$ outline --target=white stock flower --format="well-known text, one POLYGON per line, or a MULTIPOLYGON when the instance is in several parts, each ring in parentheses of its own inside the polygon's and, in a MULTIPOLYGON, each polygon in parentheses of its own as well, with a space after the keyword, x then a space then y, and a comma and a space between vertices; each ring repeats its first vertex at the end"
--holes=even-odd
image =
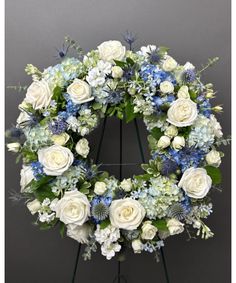
POLYGON ((81 225, 68 224, 67 227, 67 236, 77 241, 82 244, 88 244, 89 240, 89 236, 91 235, 92 231, 92 229, 90 225, 86 223, 84 223, 84 224, 80 226, 81 225))
POLYGON ((184 230, 184 224, 182 223, 178 220, 174 218, 167 220, 167 227, 169 231, 170 235, 173 235, 182 233, 184 230))
POLYGON ((133 230, 137 228, 141 223, 145 216, 145 210, 143 206, 136 200, 129 198, 124 199, 116 200, 112 201, 110 208, 110 218, 111 224, 115 227, 128 230, 133 230))
POLYGON ((120 187, 126 192, 130 192, 132 188, 132 182, 131 178, 127 178, 129 179, 125 179, 120 183, 120 187))
POLYGON ((145 221, 143 224, 141 230, 142 228, 141 238, 145 240, 152 240, 155 236, 158 230, 156 227, 151 224, 153 222, 149 221, 145 221))
POLYGON ((211 179, 209 175, 208 177, 206 170, 203 168, 197 168, 191 167, 184 172, 178 184, 178 187, 182 188, 190 198, 200 199, 206 196, 210 189, 212 184, 212 180, 211 179))
POLYGON ((25 101, 27 103, 31 104, 34 109, 36 110, 48 107, 51 101, 52 95, 52 93, 47 82, 44 80, 40 80, 42 81, 35 81, 31 84, 27 90, 25 101))
POLYGON ((75 78, 77 79, 74 79, 73 83, 68 86, 67 91, 73 103, 78 104, 80 104, 91 101, 95 98, 93 97, 91 97, 91 89, 89 85, 89 84, 82 80, 75 78))
POLYGON ((184 85, 183 87, 182 85, 178 91, 177 96, 178 98, 182 98, 186 99, 190 98, 189 92, 188 90, 188 86, 184 85))
POLYGON ((116 255, 115 254, 115 253, 120 251, 121 249, 121 245, 116 242, 117 243, 106 242, 101 245, 101 251, 102 255, 106 257, 107 260, 109 260, 116 255))
POLYGON ((107 188, 106 184, 107 183, 98 181, 95 183, 94 190, 95 194, 100 195, 102 195, 106 192, 107 188))
POLYGON ((196 119, 198 114, 197 107, 196 103, 195 103, 190 99, 189 99, 180 98, 175 101, 172 104, 167 113, 167 121, 173 125, 177 126, 178 127, 184 127, 192 125, 195 120, 196 119))
POLYGON ((70 137, 67 133, 63 133, 59 135, 52 135, 52 137, 51 138, 55 145, 60 145, 62 146, 66 144, 70 137))
POLYGON ((124 58, 126 50, 125 46, 122 45, 120 41, 113 40, 109 40, 102 43, 98 46, 99 58, 105 61, 111 62, 114 60, 121 60, 124 58))
POLYGON ((68 224, 82 225, 87 221, 89 216, 90 216, 90 204, 86 196, 87 195, 85 195, 78 191, 66 191, 64 195, 55 205, 56 217, 60 219, 63 223, 68 224))
POLYGON ((165 94, 169 93, 173 93, 174 91, 174 86, 171 82, 167 81, 164 81, 160 83, 160 91, 165 94))
POLYGON ((77 143, 75 148, 77 153, 83 157, 84 158, 86 158, 89 153, 90 149, 89 144, 87 139, 83 138, 81 139, 77 142, 77 143))
POLYGON ((157 144, 158 148, 164 149, 165 148, 169 146, 171 141, 170 142, 170 138, 167 136, 161 136, 160 139, 159 139, 157 144))
POLYGON ((164 61, 162 66, 163 70, 168 72, 172 71, 176 68, 178 64, 177 63, 171 56, 167 55, 165 60, 164 61))
POLYGON ((35 214, 40 210, 41 206, 40 202, 36 199, 27 203, 27 207, 33 216, 35 214))
POLYGON ((112 69, 112 77, 115 78, 121 78, 123 74, 123 71, 121 67, 117 66, 113 66, 112 69))
POLYGON ((16 142, 12 142, 14 143, 8 143, 7 145, 8 151, 16 153, 19 152, 21 146, 20 143, 16 142))
POLYGON ((185 138, 182 136, 177 136, 173 139, 172 144, 173 148, 176 150, 178 150, 185 146, 185 138))
POLYGON ((219 167, 221 163, 221 159, 220 152, 217 151, 213 149, 206 155, 206 160, 208 164, 215 167, 219 167))
POLYGON ((222 128, 220 124, 217 120, 213 114, 211 114, 210 117, 210 123, 212 127, 213 128, 214 134, 217 138, 221 138, 223 135, 222 128))
POLYGON ((21 178, 20 180, 21 192, 27 191, 26 186, 27 188, 27 186, 34 178, 33 171, 31 167, 32 166, 28 166, 24 165, 23 166, 20 173, 21 178))
POLYGON ((143 246, 142 242, 138 239, 134 239, 136 240, 133 240, 131 244, 133 249, 134 253, 138 253, 137 254, 142 252, 143 246))
POLYGON ((165 135, 171 138, 175 137, 176 135, 177 137, 178 131, 177 127, 173 126, 175 125, 171 125, 167 127, 164 133, 165 135))
POLYGON ((63 174, 72 164, 74 160, 74 157, 72 153, 68 148, 58 145, 54 145, 49 147, 43 148, 38 151, 38 158, 39 162, 43 165, 43 167, 45 174, 52 176, 58 176, 63 174))

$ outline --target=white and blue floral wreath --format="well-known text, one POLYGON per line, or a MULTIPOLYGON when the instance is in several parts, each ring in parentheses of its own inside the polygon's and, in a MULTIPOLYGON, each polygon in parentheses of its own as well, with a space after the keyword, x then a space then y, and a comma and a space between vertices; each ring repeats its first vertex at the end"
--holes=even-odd
MULTIPOLYGON (((127 246, 132 248, 134 253, 149 252, 157 252, 164 244, 164 240, 168 237, 185 231, 191 237, 194 231, 205 240, 214 235, 204 221, 212 212, 212 204, 209 196, 221 182, 221 176, 219 168, 223 154, 217 148, 229 140, 223 138, 221 127, 214 114, 222 110, 221 106, 212 106, 209 100, 216 96, 211 83, 205 84, 200 81, 201 73, 218 59, 212 59, 199 71, 189 62, 182 65, 169 55, 167 48, 153 45, 144 46, 138 51, 127 50, 119 41, 113 40, 104 42, 84 56, 80 48, 72 39, 66 38, 67 48, 59 51, 58 56, 62 62, 43 71, 30 64, 26 68, 27 74, 32 75, 33 83, 28 87, 20 87, 20 90, 27 90, 25 98, 19 106, 20 113, 16 126, 7 131, 7 136, 10 140, 7 145, 9 150, 18 153, 18 161, 22 156, 23 166, 21 173, 21 194, 30 212, 37 217, 35 223, 43 229, 47 229, 59 224, 61 234, 66 235, 85 245, 83 259, 89 259, 100 243, 102 254, 109 260, 127 246), (98 168, 89 157, 90 149, 88 141, 85 137, 98 126, 102 118, 115 116, 128 122, 139 117, 143 120, 149 133, 148 138, 151 156, 149 163, 141 165, 145 173, 127 179, 119 180, 98 168), (66 55, 73 47, 79 55, 72 58, 66 55)), ((131 47, 133 40, 129 37, 125 39, 131 47)))

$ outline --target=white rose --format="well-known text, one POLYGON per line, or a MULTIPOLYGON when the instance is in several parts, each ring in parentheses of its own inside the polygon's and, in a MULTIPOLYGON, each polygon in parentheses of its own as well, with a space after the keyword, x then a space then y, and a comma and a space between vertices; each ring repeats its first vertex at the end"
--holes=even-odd
POLYGON ((31 84, 27 90, 25 101, 26 103, 30 103, 35 110, 41 109, 49 106, 53 94, 52 93, 49 87, 47 82, 44 80, 40 80, 42 81, 35 81, 31 84))
POLYGON ((36 199, 27 203, 27 207, 31 213, 33 215, 39 211, 41 207, 41 203, 36 199))
POLYGON ((173 235, 182 233, 184 230, 184 224, 177 220, 178 219, 172 218, 167 221, 167 227, 170 233, 170 235, 173 235))
POLYGON ((105 61, 111 62, 114 60, 121 60, 123 59, 125 55, 126 49, 121 43, 121 42, 114 40, 109 40, 111 41, 106 41, 99 45, 98 48, 99 55, 100 59, 104 60, 105 61))
POLYGON ((121 67, 117 66, 113 66, 112 69, 112 77, 115 78, 121 78, 123 74, 123 71, 121 67))
POLYGON ((54 146, 47 147, 39 150, 38 153, 38 158, 39 162, 43 165, 45 174, 53 176, 58 176, 63 174, 72 164, 74 160, 74 157, 72 153, 68 148, 58 145, 52 145, 54 146))
POLYGON ((16 153, 19 152, 21 146, 20 143, 16 142, 12 143, 8 143, 7 145, 8 151, 16 153))
POLYGON ((56 216, 56 217, 60 219, 63 223, 68 224, 82 225, 87 221, 89 216, 90 216, 90 204, 86 196, 87 195, 85 195, 78 191, 66 191, 63 197, 59 200, 55 206, 56 216))
POLYGON ((142 249, 143 249, 143 245, 141 241, 138 239, 136 239, 132 241, 132 246, 134 253, 141 253, 142 249))
POLYGON ((210 117, 210 122, 214 132, 214 134, 217 138, 221 138, 223 136, 222 129, 221 125, 220 124, 217 120, 213 114, 211 114, 210 117))
POLYGON ((79 140, 76 145, 76 152, 84 158, 86 158, 89 153, 90 149, 89 144, 87 139, 83 138, 79 140))
POLYGON ((185 138, 182 136, 177 136, 173 139, 172 144, 173 148, 176 150, 178 150, 185 146, 185 138))
POLYGON ((137 228, 141 223, 145 216, 145 210, 143 206, 136 200, 129 198, 124 199, 116 200, 112 201, 110 208, 110 219, 111 223, 114 227, 129 230, 133 230, 137 228))
POLYGON ((95 183, 94 190, 95 194, 99 195, 103 195, 106 191, 107 189, 106 184, 107 183, 98 181, 95 183))
POLYGON ((84 244, 88 244, 89 240, 89 236, 91 235, 92 229, 90 225, 86 223, 81 226, 80 225, 68 224, 67 227, 67 236, 79 242, 80 243, 84 244))
POLYGON ((120 183, 120 187, 126 192, 130 192, 132 188, 132 183, 131 178, 127 178, 129 179, 125 179, 120 183))
POLYGON ((171 138, 177 135, 178 133, 178 131, 177 127, 173 126, 175 125, 171 125, 167 127, 164 133, 165 135, 171 138))
POLYGON ((70 137, 67 133, 63 133, 59 135, 53 135, 51 138, 55 145, 60 145, 62 146, 66 144, 70 137))
POLYGON ((197 199, 200 199, 206 196, 210 189, 212 184, 212 180, 211 179, 209 175, 208 177, 206 170, 203 168, 196 168, 190 167, 192 168, 187 169, 182 176, 181 180, 179 181, 178 186, 184 190, 189 197, 197 199))
POLYGON ((69 94, 71 99, 73 103, 78 104, 80 104, 91 101, 95 98, 93 97, 91 97, 91 89, 89 85, 89 84, 82 80, 75 78, 77 79, 74 79, 73 83, 69 85, 67 89, 67 93, 69 94))
POLYGON ((206 160, 208 164, 215 167, 219 167, 219 166, 221 163, 221 159, 220 152, 217 151, 213 149, 213 150, 210 151, 206 156, 206 160))
POLYGON ((169 72, 174 70, 177 66, 177 62, 170 56, 166 56, 166 57, 165 61, 164 61, 162 66, 163 70, 169 72))
POLYGON ((159 140, 158 141, 157 146, 162 149, 163 149, 169 146, 170 144, 170 138, 167 136, 161 136, 159 140))
POLYGON ((31 167, 32 166, 29 166, 23 165, 23 169, 22 167, 20 174, 21 178, 20 183, 21 188, 21 192, 24 192, 26 187, 34 178, 33 171, 31 167))
POLYGON ((22 111, 19 115, 17 119, 17 126, 18 128, 22 128, 24 127, 24 123, 30 120, 30 115, 28 114, 26 113, 28 112, 22 111))
POLYGON ((160 88, 161 92, 165 94, 174 92, 174 87, 172 83, 168 81, 162 81, 164 82, 160 83, 160 88))
POLYGON ((153 222, 149 221, 145 221, 143 225, 142 224, 142 229, 141 238, 145 240, 152 240, 155 236, 158 230, 156 227, 151 224, 153 222))
POLYGON ((189 99, 180 98, 175 101, 172 104, 167 113, 167 121, 172 124, 178 127, 185 127, 193 124, 193 123, 197 117, 198 114, 197 107, 196 103, 189 99))
POLYGON ((188 90, 188 86, 184 86, 186 85, 183 86, 182 85, 178 91, 177 96, 179 98, 186 98, 184 99, 190 98, 190 96, 188 90))

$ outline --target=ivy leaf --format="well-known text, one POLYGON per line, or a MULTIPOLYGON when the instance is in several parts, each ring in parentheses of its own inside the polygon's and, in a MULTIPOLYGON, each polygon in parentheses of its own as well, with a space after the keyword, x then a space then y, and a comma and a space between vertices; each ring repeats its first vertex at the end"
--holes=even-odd
POLYGON ((152 221, 152 223, 157 229, 161 231, 165 231, 168 230, 167 225, 167 224, 166 220, 162 219, 158 219, 160 220, 156 220, 152 221))
POLYGON ((97 102, 96 102, 94 103, 93 103, 92 107, 95 111, 96 110, 102 109, 103 105, 97 102))
POLYGON ((151 131, 151 135, 157 140, 161 139, 160 138, 163 134, 160 129, 160 128, 155 127, 155 129, 154 127, 151 131))
POLYGON ((136 114, 134 112, 134 107, 130 100, 129 100, 126 105, 125 111, 126 121, 128 123, 132 121, 136 116, 136 114))
POLYGON ((156 151, 157 149, 157 141, 152 135, 148 135, 147 139, 148 139, 149 146, 151 150, 152 151, 156 151))
POLYGON ((100 224, 100 228, 103 229, 104 229, 110 225, 110 220, 108 219, 103 220, 100 224))
POLYGON ((211 177, 212 181, 213 184, 216 185, 220 184, 222 181, 222 177, 220 169, 212 166, 205 166, 205 168, 207 172, 207 174, 211 177))

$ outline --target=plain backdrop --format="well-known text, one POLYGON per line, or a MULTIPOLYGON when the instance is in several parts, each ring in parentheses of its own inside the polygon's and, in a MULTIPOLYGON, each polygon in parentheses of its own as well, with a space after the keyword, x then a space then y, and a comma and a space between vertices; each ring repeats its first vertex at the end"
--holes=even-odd
MULTIPOLYGON (((53 56, 57 53, 55 47, 60 48, 65 35, 69 35, 79 43, 85 51, 92 49, 105 40, 114 39, 122 40, 122 34, 128 29, 137 33, 136 49, 145 44, 158 44, 170 47, 172 56, 181 63, 188 61, 199 67, 210 57, 220 56, 220 62, 203 75, 203 81, 213 83, 217 92, 216 104, 224 104, 224 113, 218 117, 224 129, 225 135, 230 135, 230 0, 224 0, 107 0, 50 0, 6 0, 6 85, 29 85, 30 79, 24 72, 25 65, 30 62, 42 69, 57 62, 53 56)), ((14 190, 19 191, 19 176, 20 164, 16 166, 13 155, 6 153, 6 283, 66 283, 71 281, 77 249, 77 243, 68 238, 61 239, 58 230, 42 231, 32 225, 33 218, 23 205, 13 205, 9 198, 9 191, 14 190)), ((188 241, 186 235, 172 237, 166 241, 165 252, 171 283, 230 283, 230 147, 224 148, 225 156, 221 167, 223 174, 222 192, 214 191, 213 196, 214 212, 207 222, 215 233, 215 238, 205 241, 200 239, 188 241)), ((130 252, 121 268, 129 283, 153 282, 165 282, 162 263, 157 264, 151 254, 134 255, 130 252)), ((106 261, 98 252, 90 262, 79 261, 77 283, 111 283, 118 269, 116 260, 106 261)), ((119 154, 119 122, 115 119, 109 119, 101 154, 101 162, 108 163, 118 162, 119 154)), ((124 162, 141 162, 133 123, 124 126, 124 162)), ((15 121, 19 113, 17 107, 25 95, 6 88, 6 128, 10 127, 15 121)), ((123 176, 129 176, 140 172, 139 167, 126 167, 123 176)), ((90 137, 95 152, 99 137, 100 127, 90 137)), ((146 134, 143 124, 139 121, 143 142, 146 148, 146 134)), ((108 170, 117 175, 117 168, 113 167, 108 170)))

